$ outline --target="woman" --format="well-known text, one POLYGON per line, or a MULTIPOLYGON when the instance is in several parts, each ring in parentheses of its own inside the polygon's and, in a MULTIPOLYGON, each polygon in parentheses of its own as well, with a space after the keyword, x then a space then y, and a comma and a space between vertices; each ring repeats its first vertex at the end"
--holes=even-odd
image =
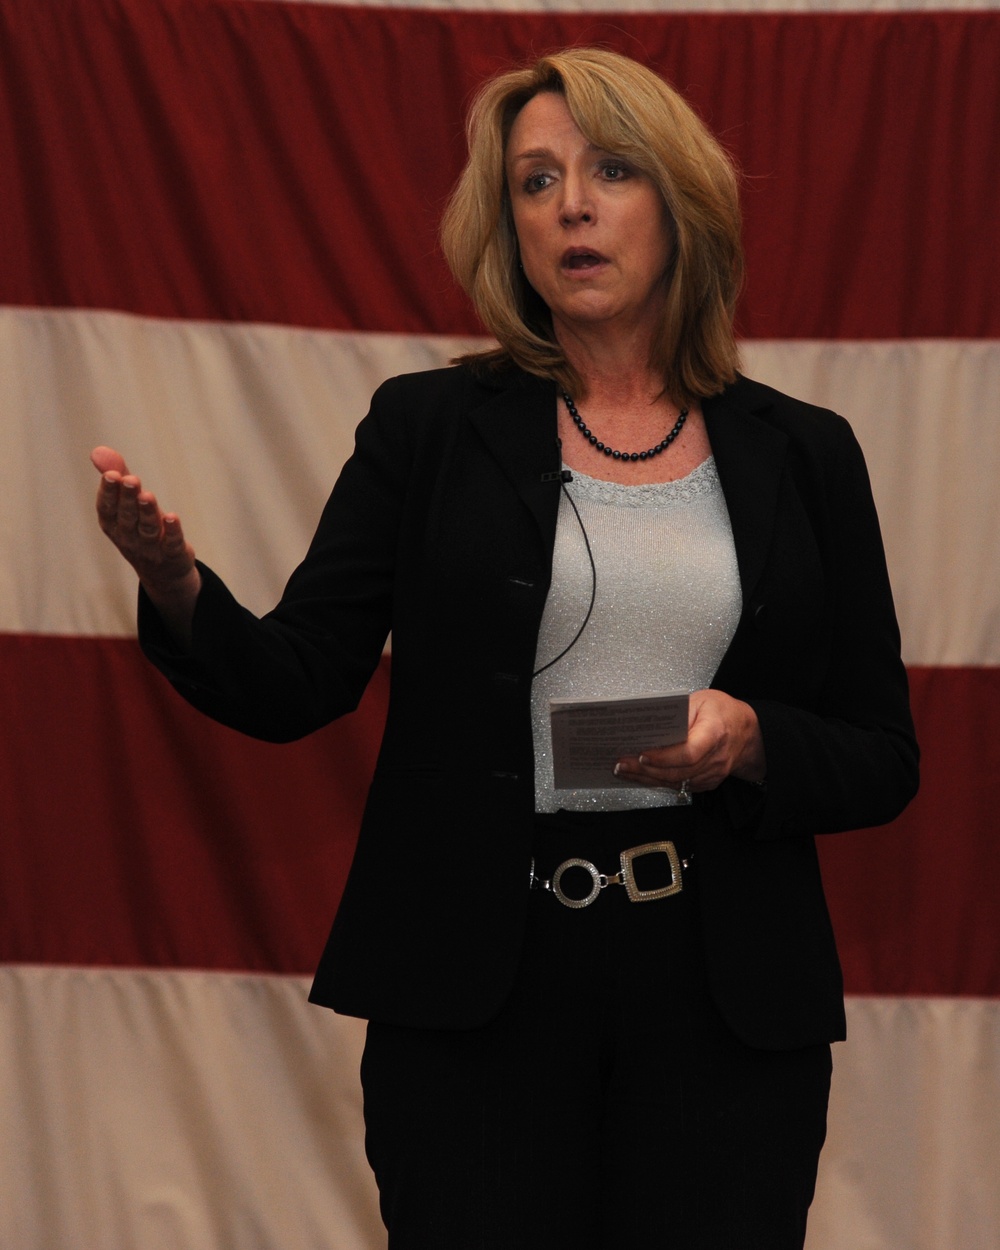
POLYGON ((115 452, 98 448, 100 525, 139 572, 141 643, 186 698, 216 719, 258 737, 286 741, 355 707, 392 629, 392 685, 387 725, 346 890, 312 990, 312 1001, 370 1020, 363 1070, 367 1139, 392 1248, 801 1248, 825 1126, 831 1043, 845 1033, 841 979, 819 876, 813 835, 889 821, 916 791, 917 755, 879 531, 862 457, 846 422, 739 376, 731 316, 741 273, 736 180, 726 156, 684 102, 656 75, 614 53, 575 48, 487 83, 469 117, 470 159, 444 219, 445 255, 501 347, 444 370, 394 379, 379 387, 308 553, 275 610, 260 621, 239 606, 115 452), (549 698, 644 694, 692 690, 687 741, 618 760, 603 786, 572 792, 554 787, 549 698))

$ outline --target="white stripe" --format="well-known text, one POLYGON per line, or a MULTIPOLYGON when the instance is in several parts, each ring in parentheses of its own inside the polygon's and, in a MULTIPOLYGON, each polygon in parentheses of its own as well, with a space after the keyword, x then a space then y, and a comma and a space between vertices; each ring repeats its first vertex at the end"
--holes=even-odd
MULTIPOLYGON (((358 1069, 364 1025, 306 1005, 304 979, 199 972, 21 966, 0 969, 0 1245, 26 1250, 89 1246, 109 1250, 183 1246, 185 1250, 279 1246, 284 1250, 381 1250, 384 1246, 373 1183, 364 1162, 358 1069)), ((977 1250, 1000 1245, 1000 1003, 984 999, 849 999, 849 1042, 836 1048, 829 1135, 810 1225, 808 1250, 977 1250)))
POLYGON ((980 1250, 1000 1246, 1000 1000, 857 997, 847 999, 849 1042, 834 1048, 834 1073, 828 1136, 805 1250, 980 1250))
POLYGON ((538 13, 545 12, 572 13, 580 12, 621 16, 631 13, 679 14, 684 13, 790 13, 986 11, 1000 7, 1000 0, 694 0, 688 3, 675 0, 624 0, 619 5, 607 0, 494 0, 493 4, 485 0, 285 0, 286 3, 307 3, 354 7, 485 12, 538 13))
POLYGON ((5 378, 5 450, 0 467, 0 630, 43 634, 128 635, 134 632, 135 578, 95 527, 93 505, 98 479, 87 458, 92 445, 115 446, 168 510, 176 510, 199 554, 229 581, 249 607, 260 612, 272 606, 309 539, 376 386, 389 375, 443 365, 473 341, 369 334, 335 334, 271 326, 148 319, 109 312, 0 309, 0 377, 5 378))
POLYGON ((866 453, 881 520, 907 661, 923 665, 1000 664, 1000 580, 993 576, 1000 517, 1000 341, 910 340, 895 342, 787 341, 746 343, 744 354, 747 373, 798 397, 834 409, 849 418, 866 453))
POLYGON ((169 1250, 264 1250, 361 1250, 384 1245, 375 1191, 364 1154, 358 1069, 365 1025, 306 1005, 306 981, 279 977, 22 966, 0 970, 0 1245, 15 1250, 169 1250))
MULTIPOLYGON (((274 326, 158 320, 107 312, 0 309, 0 375, 6 379, 6 448, 0 483, 0 629, 13 632, 127 636, 134 630, 134 581, 91 520, 96 477, 86 461, 90 446, 101 441, 118 447, 167 507, 178 511, 197 550, 255 611, 270 608, 303 551, 375 386, 388 375, 439 366, 476 340, 300 330, 274 326)), ((882 520, 908 662, 922 664, 1000 664, 1000 581, 983 573, 993 567, 1000 516, 1000 341, 792 342, 747 342, 746 372, 802 398, 834 408, 850 418, 867 453, 882 520)))

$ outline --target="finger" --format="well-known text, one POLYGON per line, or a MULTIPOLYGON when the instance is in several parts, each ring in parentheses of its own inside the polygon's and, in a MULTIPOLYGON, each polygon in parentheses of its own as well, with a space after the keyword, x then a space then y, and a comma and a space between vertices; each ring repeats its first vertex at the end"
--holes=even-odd
POLYGON ((617 774, 620 779, 634 785, 672 791, 676 793, 690 793, 703 788, 712 788, 708 786, 702 786, 690 778, 668 781, 642 772, 632 773, 621 772, 617 774))
POLYGON ((697 768, 700 761, 698 754, 690 749, 689 742, 666 747, 652 748, 635 757, 626 757, 620 761, 624 771, 650 778, 656 783, 663 784, 679 785, 683 779, 690 777, 697 768))
POLYGON ((129 475, 122 478, 119 485, 118 515, 117 519, 120 529, 134 532, 137 528, 139 515, 139 495, 141 488, 141 481, 133 475, 129 475))
POLYGON ((120 479, 116 472, 110 471, 102 476, 97 495, 97 510, 99 519, 103 527, 114 524, 117 519, 120 495, 120 479))
POLYGON ((90 455, 91 461, 101 474, 113 471, 123 476, 129 473, 123 457, 115 449, 102 445, 93 449, 90 455))
POLYGON ((138 511, 137 524, 137 531, 140 539, 146 542, 157 542, 160 538, 162 531, 162 519, 155 497, 147 493, 139 496, 137 500, 138 511))
POLYGON ((665 786, 672 789, 679 790, 684 781, 690 779, 692 770, 689 765, 675 765, 668 767, 659 766, 653 763, 645 756, 624 758, 618 762, 615 768, 615 775, 622 779, 645 785, 658 786, 665 786))
POLYGON ((163 548, 166 555, 173 557, 184 553, 187 545, 179 518, 174 514, 166 514, 162 516, 163 534, 163 548))
POLYGON ((642 752, 637 758, 643 766, 665 770, 688 770, 696 764, 701 753, 689 740, 671 746, 650 748, 642 752))

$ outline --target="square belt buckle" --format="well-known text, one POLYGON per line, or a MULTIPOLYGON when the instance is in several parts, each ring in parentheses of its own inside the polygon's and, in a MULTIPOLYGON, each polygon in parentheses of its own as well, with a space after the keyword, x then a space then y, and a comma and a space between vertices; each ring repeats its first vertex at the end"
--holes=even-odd
POLYGON ((670 840, 645 844, 622 851, 620 855, 621 879, 632 902, 651 901, 680 893, 683 887, 681 861, 675 846, 670 840), (641 890, 635 881, 633 861, 643 855, 661 853, 666 855, 671 869, 671 881, 668 885, 648 890, 641 890))

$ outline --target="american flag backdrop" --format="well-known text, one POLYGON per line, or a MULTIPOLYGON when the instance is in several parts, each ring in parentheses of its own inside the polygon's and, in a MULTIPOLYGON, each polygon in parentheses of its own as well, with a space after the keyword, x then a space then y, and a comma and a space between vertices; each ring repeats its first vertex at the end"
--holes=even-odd
POLYGON ((269 608, 304 549, 372 391, 385 376, 444 363, 482 334, 436 247, 437 222, 464 155, 463 118, 472 90, 490 73, 558 45, 599 42, 652 65, 684 92, 742 165, 749 278, 739 317, 746 373, 849 417, 867 454, 883 525, 924 757, 922 794, 894 826, 825 839, 823 865, 848 986, 849 1042, 837 1047, 830 1129, 808 1250, 997 1250, 1000 1237, 1000 19, 996 4, 704 3, 507 0, 419 8, 271 0, 0 0, 0 1073, 0 1246, 5 1250, 372 1250, 385 1244, 364 1156, 356 1070, 364 1026, 305 1004, 305 991, 345 878, 386 705, 388 657, 355 715, 296 745, 261 745, 197 717, 142 660, 134 639, 135 581, 95 526, 90 446, 111 443, 181 517, 198 552, 254 610, 269 608))

